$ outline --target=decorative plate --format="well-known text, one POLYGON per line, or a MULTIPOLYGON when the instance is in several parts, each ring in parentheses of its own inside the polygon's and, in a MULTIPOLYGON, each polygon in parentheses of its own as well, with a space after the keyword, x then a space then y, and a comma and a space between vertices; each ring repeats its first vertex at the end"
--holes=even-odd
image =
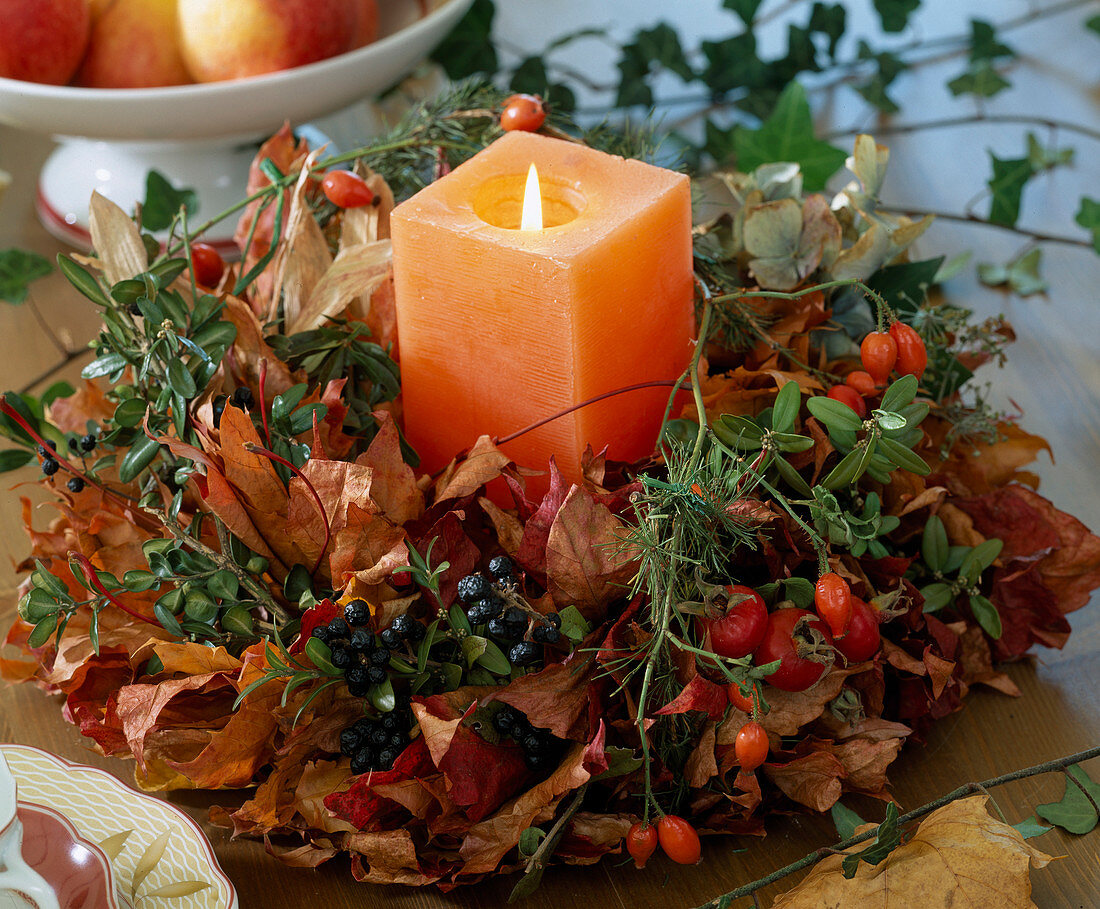
POLYGON ((137 906, 150 905, 172 909, 238 909, 236 891, 218 863, 210 843, 194 820, 177 808, 165 802, 130 789, 106 771, 72 763, 34 747, 4 743, 0 748, 17 782, 19 800, 47 806, 61 813, 72 823, 81 837, 99 846, 111 860, 115 879, 122 896, 137 906))

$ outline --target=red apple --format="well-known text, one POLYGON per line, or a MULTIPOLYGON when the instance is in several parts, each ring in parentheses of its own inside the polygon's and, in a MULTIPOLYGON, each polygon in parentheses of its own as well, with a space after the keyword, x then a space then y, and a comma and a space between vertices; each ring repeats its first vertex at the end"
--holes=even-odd
POLYGON ((81 60, 88 42, 90 22, 88 0, 0 0, 0 77, 51 84, 65 84, 72 78, 81 60))
POLYGON ((358 0, 358 20, 351 47, 358 48, 370 44, 378 37, 379 23, 379 10, 377 0, 358 0))
POLYGON ((178 0, 183 55, 193 77, 202 82, 249 77, 312 63, 350 50, 361 26, 361 0, 199 0, 178 0))
POLYGON ((136 88, 184 84, 192 81, 180 52, 177 0, 100 0, 93 9, 93 22, 88 49, 75 81, 83 86, 106 88, 136 88))

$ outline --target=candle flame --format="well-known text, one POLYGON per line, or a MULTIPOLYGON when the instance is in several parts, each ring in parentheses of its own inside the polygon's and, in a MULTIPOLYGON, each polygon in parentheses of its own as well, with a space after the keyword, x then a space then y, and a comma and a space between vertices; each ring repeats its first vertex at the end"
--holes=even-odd
POLYGON ((524 196, 520 230, 541 230, 543 226, 542 199, 537 170, 533 162, 528 173, 524 196))

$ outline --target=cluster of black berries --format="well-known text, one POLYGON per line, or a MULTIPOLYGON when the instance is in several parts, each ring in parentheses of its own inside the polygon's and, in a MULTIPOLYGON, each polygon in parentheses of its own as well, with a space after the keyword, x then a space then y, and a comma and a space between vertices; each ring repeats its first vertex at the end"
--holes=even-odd
POLYGON ((379 719, 362 718, 342 731, 340 737, 340 750, 343 755, 351 758, 352 773, 359 774, 374 770, 388 770, 410 741, 409 730, 412 723, 411 713, 406 706, 382 715, 379 719))
POLYGON ((523 750, 525 763, 529 769, 536 772, 550 769, 559 763, 565 748, 565 741, 552 735, 548 729, 534 727, 520 711, 510 705, 506 705, 493 715, 492 724, 496 732, 503 736, 510 736, 523 750))
POLYGON ((220 428, 220 422, 225 406, 230 405, 243 410, 251 409, 254 405, 254 397, 251 389, 245 386, 237 387, 231 397, 223 394, 216 397, 213 402, 213 423, 215 428, 220 428))
MULTIPOLYGON (((42 458, 41 469, 45 476, 52 476, 60 470, 60 463, 57 457, 56 446, 52 441, 48 443, 48 447, 40 445, 37 449, 38 455, 42 458)), ((85 488, 85 480, 79 476, 73 476, 66 483, 67 488, 74 493, 79 493, 85 488)), ((95 436, 90 434, 83 437, 78 444, 74 439, 69 439, 69 446, 75 451, 78 445, 82 447, 86 439, 91 441, 90 447, 82 449, 88 451, 95 447, 96 441, 95 436)))
POLYGON ((503 594, 514 591, 516 584, 515 570, 512 561, 505 556, 497 556, 490 560, 488 567, 492 580, 479 573, 468 575, 460 580, 457 589, 458 598, 466 605, 466 616, 472 626, 485 626, 488 635, 505 642, 512 642, 508 652, 508 659, 513 666, 528 666, 538 661, 542 654, 541 644, 557 644, 561 638, 560 628, 561 620, 557 612, 533 618, 517 605, 508 605, 503 594), (530 629, 530 640, 526 639, 530 629))
POLYGON ((310 634, 329 646, 333 665, 343 671, 349 691, 355 697, 367 697, 372 686, 384 683, 388 676, 387 669, 392 652, 406 640, 417 641, 425 634, 423 625, 407 615, 400 616, 376 638, 369 627, 371 615, 369 605, 359 598, 345 604, 343 615, 332 619, 328 624, 315 627, 310 634))

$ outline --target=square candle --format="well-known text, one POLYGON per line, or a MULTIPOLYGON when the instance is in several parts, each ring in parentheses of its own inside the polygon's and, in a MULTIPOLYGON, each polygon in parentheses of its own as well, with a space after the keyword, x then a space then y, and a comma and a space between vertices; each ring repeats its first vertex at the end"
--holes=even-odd
MULTIPOLYGON (((398 329, 406 433, 428 471, 439 470, 484 434, 500 439, 597 396, 639 383, 676 380, 690 360, 694 327, 690 188, 687 176, 641 162, 609 155, 576 143, 525 132, 512 132, 396 208, 391 220, 398 329), (545 227, 535 230, 519 230, 524 186, 532 162, 539 173, 545 227)), ((579 481, 586 445, 617 460, 635 461, 653 451, 670 390, 667 386, 625 392, 585 406, 501 445, 520 466, 546 471, 551 454, 567 480, 579 481)))

